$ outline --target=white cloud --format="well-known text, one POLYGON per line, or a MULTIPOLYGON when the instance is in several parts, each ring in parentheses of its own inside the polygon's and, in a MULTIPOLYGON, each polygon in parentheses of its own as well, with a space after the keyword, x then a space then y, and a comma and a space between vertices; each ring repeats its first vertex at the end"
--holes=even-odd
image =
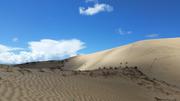
POLYGON ((113 7, 107 4, 102 4, 96 3, 93 7, 89 7, 87 8, 83 7, 79 7, 79 10, 80 14, 85 15, 94 15, 101 12, 109 12, 113 11, 113 7))
POLYGON ((4 45, 0 45, 0 53, 10 51, 10 48, 4 45))
POLYGON ((125 31, 120 28, 117 30, 117 33, 121 35, 132 34, 134 32, 130 31, 125 31))
POLYGON ((28 43, 28 48, 26 51, 21 48, 12 48, 4 45, 0 45, 0 63, 11 63, 9 64, 16 63, 21 63, 35 61, 41 61, 57 59, 62 59, 62 58, 76 55, 78 51, 84 48, 85 48, 84 43, 77 39, 65 40, 55 40, 47 39, 43 39, 39 41, 33 41, 28 43))
POLYGON ((0 54, 4 52, 9 52, 14 51, 23 50, 23 48, 10 47, 0 44, 0 54))
POLYGON ((13 42, 17 42, 19 39, 16 37, 15 36, 12 40, 13 42))
POLYGON ((146 36, 146 37, 153 38, 158 37, 160 35, 158 34, 149 34, 147 35, 146 36))

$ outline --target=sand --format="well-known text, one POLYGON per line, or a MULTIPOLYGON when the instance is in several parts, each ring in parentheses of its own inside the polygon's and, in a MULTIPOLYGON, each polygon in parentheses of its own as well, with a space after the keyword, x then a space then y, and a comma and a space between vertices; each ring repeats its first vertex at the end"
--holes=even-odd
POLYGON ((130 66, 138 66, 145 73, 152 77, 158 78, 159 79, 164 80, 180 87, 180 60, 180 38, 170 38, 168 39, 164 39, 148 40, 136 42, 131 44, 111 49, 91 54, 83 55, 84 56, 79 56, 70 60, 65 66, 67 67, 65 68, 84 70, 92 70, 97 69, 101 67, 116 67, 123 66, 121 67, 130 66))
POLYGON ((180 99, 180 61, 180 38, 172 38, 170 39, 146 40, 137 42, 127 45, 91 54, 83 55, 74 57, 64 60, 60 61, 56 61, 36 62, 10 66, 3 65, 0 69, 0 101, 179 101, 180 99))
POLYGON ((1 73, 4 73, 4 76, 1 76, 0 85, 0 101, 172 101, 179 100, 180 96, 179 97, 180 91, 176 86, 168 84, 165 82, 150 78, 145 75, 138 70, 133 67, 114 69, 102 69, 91 71, 76 71, 78 72, 71 71, 67 71, 59 69, 48 69, 50 68, 39 69, 19 68, 13 67, 13 69, 6 71, 7 69, 1 70, 1 73))

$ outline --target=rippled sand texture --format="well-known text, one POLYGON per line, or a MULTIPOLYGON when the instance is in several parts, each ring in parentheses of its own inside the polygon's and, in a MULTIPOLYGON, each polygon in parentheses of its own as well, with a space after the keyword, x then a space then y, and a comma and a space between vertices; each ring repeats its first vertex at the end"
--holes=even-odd
POLYGON ((16 68, 12 71, 0 71, 5 74, 1 77, 0 84, 0 101, 122 101, 174 101, 179 99, 180 90, 176 87, 172 85, 166 84, 166 82, 155 80, 157 79, 152 79, 148 77, 136 68, 130 67, 118 69, 103 69, 92 71, 81 71, 77 72, 71 71, 64 71, 57 69, 52 70, 50 69, 42 69, 44 70, 36 69, 22 69, 16 68))

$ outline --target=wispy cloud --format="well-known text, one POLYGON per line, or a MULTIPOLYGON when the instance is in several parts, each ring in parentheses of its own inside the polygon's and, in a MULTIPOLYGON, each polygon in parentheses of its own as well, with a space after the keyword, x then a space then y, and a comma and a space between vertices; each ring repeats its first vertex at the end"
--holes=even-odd
POLYGON ((159 37, 159 34, 150 34, 146 35, 146 37, 152 38, 159 37))
POLYGON ((84 44, 85 43, 77 39, 65 40, 57 40, 47 39, 43 39, 39 41, 34 41, 28 42, 28 46, 26 49, 26 50, 21 48, 11 47, 5 45, 1 45, 0 43, 0 63, 11 63, 9 64, 16 63, 21 63, 35 61, 42 61, 56 59, 61 59, 65 57, 72 56, 76 55, 78 51, 84 48, 85 48, 84 44))
POLYGON ((15 37, 11 40, 14 42, 18 42, 19 39, 16 37, 15 37))
POLYGON ((120 27, 117 31, 118 34, 123 35, 132 34, 133 32, 132 31, 128 31, 122 30, 120 27))
POLYGON ((101 3, 103 4, 95 3, 93 7, 86 7, 88 8, 83 7, 79 7, 79 13, 82 15, 86 15, 91 16, 97 14, 101 12, 109 12, 113 11, 113 7, 107 4, 101 3))

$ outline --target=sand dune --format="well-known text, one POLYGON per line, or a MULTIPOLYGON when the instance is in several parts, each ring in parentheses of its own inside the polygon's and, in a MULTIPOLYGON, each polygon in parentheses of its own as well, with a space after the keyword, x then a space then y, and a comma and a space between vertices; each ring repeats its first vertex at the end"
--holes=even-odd
POLYGON ((145 73, 152 77, 153 77, 167 81, 180 87, 180 76, 180 72, 179 74, 180 68, 180 61, 179 63, 180 57, 180 38, 169 38, 171 39, 167 39, 149 40, 136 42, 131 44, 116 48, 99 52, 91 54, 80 56, 74 58, 64 66, 67 68, 83 70, 90 70, 97 69, 100 67, 117 67, 121 66, 123 67, 127 65, 128 66, 138 66, 145 73))
POLYGON ((180 66, 180 38, 174 38, 170 39, 166 39, 152 40, 141 41, 127 45, 91 54, 73 57, 65 60, 59 61, 55 61, 35 62, 10 66, 5 65, 1 65, 0 72, 0 101, 179 101, 180 99, 180 66))

